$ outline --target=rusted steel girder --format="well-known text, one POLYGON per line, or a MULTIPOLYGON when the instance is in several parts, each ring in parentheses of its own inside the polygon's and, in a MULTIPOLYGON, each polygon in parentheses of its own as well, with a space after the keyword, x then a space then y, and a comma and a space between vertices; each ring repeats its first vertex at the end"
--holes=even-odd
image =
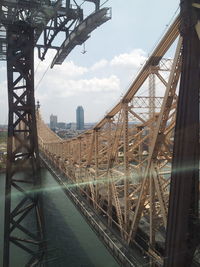
POLYGON ((195 250, 200 241, 199 234, 198 202, 199 186, 199 98, 200 76, 200 42, 195 27, 195 13, 191 3, 194 1, 181 1, 181 34, 183 37, 183 60, 177 114, 175 133, 172 167, 172 173, 170 194, 168 220, 166 243, 166 255, 164 267, 186 267, 191 266, 195 250))

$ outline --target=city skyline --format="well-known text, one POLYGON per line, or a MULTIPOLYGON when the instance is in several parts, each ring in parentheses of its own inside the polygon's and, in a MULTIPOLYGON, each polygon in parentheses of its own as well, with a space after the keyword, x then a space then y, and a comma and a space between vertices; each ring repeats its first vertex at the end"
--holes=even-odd
MULTIPOLYGON (((67 124, 65 125, 72 123, 76 123, 76 119, 77 119, 76 117, 74 121, 66 120, 68 119, 64 120, 61 120, 63 121, 59 120, 59 118, 57 114, 52 114, 49 116, 49 120, 48 124, 50 125, 51 121, 51 117, 54 118, 52 117, 56 117, 56 122, 57 120, 56 124, 63 123, 67 124)), ((96 124, 97 122, 90 121, 86 122, 85 121, 85 115, 84 117, 84 124, 96 124)), ((83 108, 80 104, 78 107, 82 107, 83 108)))

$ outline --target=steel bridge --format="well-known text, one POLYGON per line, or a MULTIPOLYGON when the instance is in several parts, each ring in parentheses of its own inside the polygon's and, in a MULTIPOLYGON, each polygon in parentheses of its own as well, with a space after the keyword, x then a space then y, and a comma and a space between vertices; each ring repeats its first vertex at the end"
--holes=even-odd
MULTIPOLYGON (((183 267, 200 265, 199 206, 199 100, 200 74, 200 30, 199 1, 186 1, 181 1, 181 11, 150 56, 124 96, 93 128, 74 138, 63 140, 50 130, 43 121, 38 106, 35 113, 33 78, 30 74, 32 67, 32 54, 26 51, 16 52, 13 46, 13 33, 25 36, 27 25, 17 23, 7 26, 8 42, 7 52, 10 106, 7 174, 5 224, 4 267, 9 266, 10 241, 33 256, 26 266, 37 266, 44 265, 45 251, 44 223, 42 213, 43 206, 40 193, 31 193, 20 184, 31 184, 32 192, 41 187, 41 178, 39 172, 39 155, 61 185, 67 188, 68 193, 107 245, 122 266, 141 266, 131 254, 133 250, 146 257, 147 266, 183 267), (21 224, 24 218, 35 207, 38 235, 35 236, 21 224), (12 187, 21 192, 24 198, 12 209, 12 187), (16 178, 15 174, 32 166, 28 177, 21 179, 16 178), (32 240, 11 235, 15 228, 19 229, 32 240), (156 81, 160 81, 160 87, 164 93, 162 97, 155 97, 156 81), (39 245, 37 253, 24 246, 24 242, 39 245), (142 95, 144 86, 149 81, 149 96, 142 95), (173 58, 167 59, 168 51, 176 46, 173 58), (25 63, 29 73, 22 71, 25 63), (27 81, 26 85, 21 85, 21 79, 27 81), (19 75, 9 76, 15 72, 19 75), (13 48, 16 54, 13 59, 13 48)), ((32 46, 37 45, 40 58, 44 59, 46 52, 50 47, 58 50, 52 64, 61 64, 74 46, 83 42, 88 38, 88 34, 98 26, 108 20, 107 13, 108 9, 99 9, 99 1, 89 1, 95 3, 95 13, 84 20, 79 17, 79 24, 70 34, 66 25, 70 19, 76 20, 75 16, 61 18, 63 9, 57 0, 52 9, 58 12, 49 19, 50 23, 45 22, 43 28, 39 27, 35 34, 28 25, 29 38, 22 41, 29 43, 32 37, 32 46), (53 39, 60 30, 68 32, 67 36, 60 48, 52 46, 53 39), (38 36, 43 32, 44 36, 44 44, 37 44, 38 36)), ((2 43, 2 51, 5 51, 5 37, 2 43)), ((20 50, 22 45, 21 40, 16 40, 20 50)), ((81 13, 78 8, 76 15, 81 13)), ((66 3, 65 9, 69 9, 66 3)))

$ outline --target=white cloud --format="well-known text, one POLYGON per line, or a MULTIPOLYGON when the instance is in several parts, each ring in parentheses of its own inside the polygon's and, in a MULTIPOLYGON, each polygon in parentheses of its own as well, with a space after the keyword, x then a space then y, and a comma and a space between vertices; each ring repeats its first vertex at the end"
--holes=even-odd
POLYGON ((74 79, 66 80, 63 76, 62 79, 56 79, 53 77, 49 76, 46 82, 45 83, 45 87, 49 88, 48 89, 48 94, 39 92, 37 95, 42 97, 44 99, 50 98, 53 96, 57 98, 66 98, 70 96, 83 94, 83 97, 88 97, 84 94, 89 93, 99 93, 116 92, 120 90, 120 80, 117 76, 113 75, 109 76, 111 77, 105 78, 99 78, 95 77, 91 79, 87 79, 73 80, 74 79))
POLYGON ((102 68, 106 67, 108 65, 108 61, 104 59, 103 59, 99 61, 94 64, 90 69, 90 70, 95 71, 102 68))
POLYGON ((118 91, 120 88, 120 82, 119 78, 114 75, 109 76, 111 77, 99 79, 95 77, 91 79, 87 80, 80 80, 77 82, 72 81, 72 83, 78 92, 101 92, 118 91), (75 86, 78 85, 77 87, 75 86))
MULTIPOLYGON (((66 82, 68 79, 77 78, 88 72, 88 69, 84 67, 75 65, 73 61, 63 62, 62 66, 56 66, 52 69, 47 69, 49 68, 48 64, 45 64, 41 66, 39 66, 35 76, 35 83, 37 88, 38 83, 40 83, 44 78, 46 76, 51 79, 59 81, 60 79, 61 81, 63 77, 64 78, 66 82), (44 75, 46 73, 49 75, 44 75)), ((47 82, 48 84, 48 79, 47 82)))
POLYGON ((67 79, 68 78, 77 77, 82 75, 86 73, 88 70, 87 68, 80 66, 75 65, 73 61, 67 61, 62 64, 62 69, 61 67, 56 65, 53 70, 59 75, 65 75, 67 79))
POLYGON ((145 52, 141 49, 134 49, 132 52, 128 53, 124 53, 116 56, 111 60, 110 64, 111 66, 128 67, 132 67, 139 68, 141 64, 143 64, 146 59, 145 54, 145 52))

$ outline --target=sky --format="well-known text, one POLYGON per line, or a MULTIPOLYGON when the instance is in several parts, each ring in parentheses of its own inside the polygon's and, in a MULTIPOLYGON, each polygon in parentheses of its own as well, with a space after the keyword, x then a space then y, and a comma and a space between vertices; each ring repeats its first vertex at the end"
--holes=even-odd
MULTIPOLYGON (((163 34, 167 29, 175 14, 178 14, 179 0, 154 0, 150 1, 146 0, 141 1, 129 0, 108 0, 104 7, 112 7, 112 19, 107 22, 92 32, 91 37, 85 42, 85 48, 87 52, 83 54, 83 46, 77 46, 65 60, 63 64, 55 66, 53 69, 48 68, 55 53, 52 49, 47 55, 45 61, 39 62, 37 56, 37 52, 35 49, 35 98, 40 101, 42 117, 48 123, 51 114, 58 115, 58 122, 75 122, 76 118, 76 109, 79 105, 83 106, 85 115, 85 122, 97 122, 116 104, 126 91, 142 66, 163 34)), ((6 124, 8 115, 7 98, 6 66, 5 62, 0 62, 0 124, 6 124)), ((85 9, 92 7, 93 3, 87 3, 85 9)))

